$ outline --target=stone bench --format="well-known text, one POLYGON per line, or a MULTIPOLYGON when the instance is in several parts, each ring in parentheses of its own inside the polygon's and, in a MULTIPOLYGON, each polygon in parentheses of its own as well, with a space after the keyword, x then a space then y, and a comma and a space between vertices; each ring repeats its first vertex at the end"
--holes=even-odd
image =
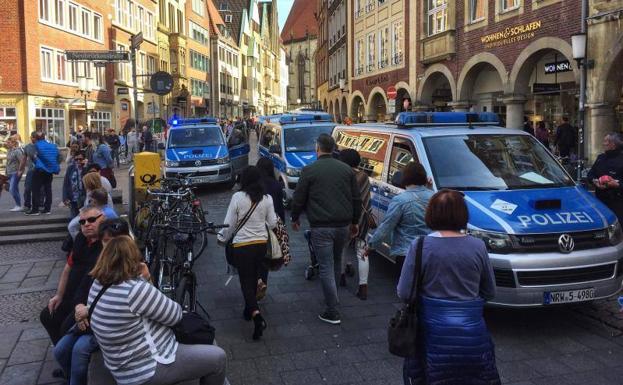
MULTIPOLYGON (((88 377, 88 385, 117 385, 109 370, 106 368, 101 351, 99 350, 91 355, 91 359, 89 364, 88 377)), ((200 380, 196 380, 187 381, 177 384, 180 385, 198 385, 200 380)))

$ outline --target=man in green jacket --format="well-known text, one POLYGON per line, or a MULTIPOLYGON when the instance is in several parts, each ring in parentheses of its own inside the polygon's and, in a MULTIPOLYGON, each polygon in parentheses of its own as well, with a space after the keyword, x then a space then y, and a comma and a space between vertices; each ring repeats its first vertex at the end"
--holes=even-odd
POLYGON ((323 321, 336 325, 341 323, 340 315, 337 308, 339 302, 337 293, 336 276, 341 270, 341 255, 350 235, 355 236, 358 232, 358 223, 361 211, 361 200, 354 172, 348 165, 332 157, 335 146, 335 140, 328 134, 321 134, 316 142, 317 161, 304 168, 300 177, 294 194, 291 219, 293 230, 298 231, 300 227, 299 218, 304 209, 311 227, 311 239, 319 265, 319 274, 327 308, 319 317, 323 321))

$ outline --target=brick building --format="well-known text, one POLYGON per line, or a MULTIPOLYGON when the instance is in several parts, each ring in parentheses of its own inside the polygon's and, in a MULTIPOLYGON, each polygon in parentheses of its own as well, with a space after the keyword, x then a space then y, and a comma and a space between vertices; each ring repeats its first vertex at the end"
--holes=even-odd
POLYGON ((188 20, 187 37, 187 46, 188 50, 187 54, 188 62, 187 71, 188 83, 190 94, 190 109, 189 113, 194 116, 212 115, 211 102, 211 91, 210 87, 211 81, 211 47, 209 35, 210 21, 208 7, 212 5, 210 0, 190 0, 186 2, 186 16, 188 20))
POLYGON ((405 43, 415 41, 414 36, 409 27, 414 28, 413 10, 416 0, 354 0, 352 8, 349 12, 351 44, 349 70, 351 74, 349 112, 354 121, 383 121, 391 117, 386 91, 391 86, 399 90, 396 105, 400 108, 404 100, 411 99, 411 88, 412 76, 410 55, 414 45, 405 43))
POLYGON ((574 122, 577 115, 579 71, 572 58, 571 35, 579 31, 581 16, 580 1, 552 0, 434 0, 417 10, 419 37, 415 107, 419 109, 491 111, 499 113, 509 127, 522 129, 525 118, 534 122, 543 121, 553 129, 565 115, 574 122))
POLYGON ((93 125, 98 128, 110 127, 114 100, 112 67, 95 68, 93 63, 71 63, 66 60, 65 50, 108 50, 111 37, 105 23, 110 10, 107 4, 97 0, 57 1, 48 0, 30 1, 3 0, 3 21, 0 27, 4 42, 2 61, 0 68, 0 123, 19 132, 23 139, 28 138, 30 132, 36 129, 45 131, 49 139, 62 147, 66 146, 70 129, 79 126, 93 125), (79 88, 92 90, 88 94, 79 92, 79 88), (90 85, 85 83, 87 78, 92 79, 90 85))

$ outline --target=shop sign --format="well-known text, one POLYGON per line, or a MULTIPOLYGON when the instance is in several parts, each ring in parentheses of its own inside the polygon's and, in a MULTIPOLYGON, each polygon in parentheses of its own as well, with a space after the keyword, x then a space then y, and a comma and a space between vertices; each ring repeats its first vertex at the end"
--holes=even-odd
POLYGON ((545 74, 552 74, 572 71, 571 63, 567 60, 565 60, 560 62, 546 63, 544 69, 545 67, 545 74))
POLYGON ((48 98, 40 97, 36 97, 35 96, 34 101, 35 106, 40 107, 53 107, 60 108, 64 107, 62 103, 57 99, 48 98))
POLYGON ((558 83, 533 83, 532 90, 533 94, 548 94, 559 93, 561 89, 561 85, 558 83))
POLYGON ((129 88, 127 87, 120 87, 118 88, 117 89, 117 94, 120 95, 129 95, 129 88))
POLYGON ((497 32, 482 36, 481 41, 485 46, 485 48, 493 48, 515 43, 535 37, 535 31, 539 30, 542 26, 542 22, 539 20, 532 22, 507 28, 502 31, 497 32))
POLYGON ((373 86, 377 86, 384 83, 389 82, 390 78, 387 74, 383 74, 371 79, 366 79, 366 86, 372 87, 373 86))
POLYGON ((66 57, 68 61, 87 61, 108 62, 129 61, 129 51, 66 51, 66 57))
POLYGON ((0 99, 0 107, 14 107, 18 102, 18 100, 16 99, 0 99))

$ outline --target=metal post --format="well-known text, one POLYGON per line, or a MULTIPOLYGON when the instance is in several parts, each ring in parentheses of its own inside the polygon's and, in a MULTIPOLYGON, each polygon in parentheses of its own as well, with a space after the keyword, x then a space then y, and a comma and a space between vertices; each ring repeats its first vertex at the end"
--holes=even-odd
POLYGON ((139 129, 138 124, 138 86, 137 82, 136 53, 136 47, 133 45, 131 45, 131 64, 132 70, 133 90, 134 112, 135 128, 137 133, 139 129))
MULTIPOLYGON (((585 116, 586 91, 587 73, 587 58, 588 54, 585 48, 585 58, 581 61, 579 61, 581 67, 580 70, 580 89, 579 98, 578 121, 578 149, 577 147, 578 156, 576 168, 577 168, 577 182, 580 182, 582 176, 584 152, 584 138, 585 116)), ((582 0, 581 9, 581 33, 587 33, 587 22, 586 24, 588 9, 588 0, 582 0)), ((586 38, 586 42, 588 42, 588 35, 586 38)))

